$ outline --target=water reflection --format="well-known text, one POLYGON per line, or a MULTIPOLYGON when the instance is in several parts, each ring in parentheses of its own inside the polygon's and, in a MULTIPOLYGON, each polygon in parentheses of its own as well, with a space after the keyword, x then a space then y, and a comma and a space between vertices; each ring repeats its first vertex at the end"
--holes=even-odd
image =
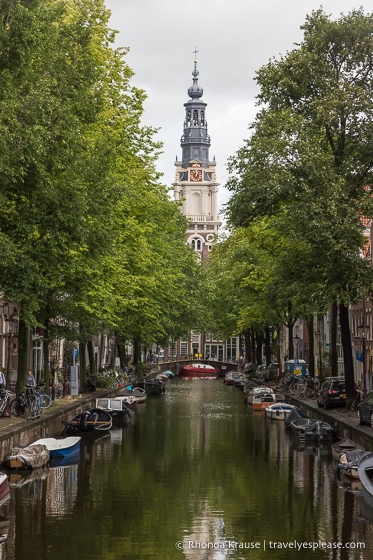
POLYGON ((337 478, 330 451, 330 444, 302 444, 286 431, 283 422, 267 420, 263 412, 253 412, 250 406, 244 404, 241 392, 218 381, 196 382, 173 380, 168 382, 166 395, 152 399, 137 408, 130 423, 116 423, 110 434, 83 439, 79 462, 24 474, 15 473, 5 519, 8 523, 5 541, 0 546, 0 559, 21 560, 28 558, 62 560, 123 559, 208 559, 221 560, 225 558, 286 559, 330 558, 344 560, 368 559, 373 548, 373 517, 363 503, 360 489, 337 478), (315 552, 311 549, 270 548, 270 543, 315 542, 321 541, 326 543, 341 542, 365 543, 366 549, 328 549, 315 552))

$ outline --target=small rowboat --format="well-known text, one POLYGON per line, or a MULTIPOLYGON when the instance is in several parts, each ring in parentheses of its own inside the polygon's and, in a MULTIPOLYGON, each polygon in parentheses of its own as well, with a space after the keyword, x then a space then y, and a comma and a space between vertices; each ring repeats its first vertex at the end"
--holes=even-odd
MULTIPOLYGON (((264 386, 259 386, 261 387, 256 387, 251 390, 247 393, 246 394, 245 401, 249 404, 253 404, 253 402, 254 398, 259 397, 263 395, 273 394, 274 396, 274 391, 272 388, 264 386)), ((272 402, 276 402, 275 398, 272 402)))
POLYGON ((136 397, 139 404, 145 402, 147 397, 146 393, 144 388, 140 387, 136 387, 128 386, 126 389, 120 396, 124 396, 129 397, 127 396, 132 396, 136 397))
POLYGON ((112 416, 118 416, 122 417, 126 416, 131 419, 132 413, 128 407, 125 401, 125 397, 116 397, 114 398, 102 398, 96 399, 96 408, 102 409, 107 412, 112 416))
POLYGON ((359 479, 358 467, 362 459, 370 453, 370 452, 363 450, 355 450, 353 451, 346 451, 345 453, 341 453, 339 460, 339 464, 336 470, 342 472, 347 476, 355 479, 359 479))
POLYGON ((294 408, 294 405, 289 404, 282 402, 276 403, 269 406, 265 409, 267 418, 277 420, 285 420, 290 414, 294 408))
POLYGON ((362 459, 359 464, 358 469, 358 473, 362 486, 363 498, 366 503, 373 509, 373 453, 371 452, 362 459))
POLYGON ((61 421, 64 426, 63 433, 91 433, 109 430, 112 426, 112 416, 107 412, 99 408, 92 408, 94 409, 89 409, 77 415, 69 422, 61 421))
POLYGON ((81 437, 77 436, 73 436, 65 438, 60 439, 52 438, 43 438, 36 441, 31 444, 30 447, 37 445, 42 445, 46 446, 50 454, 50 458, 59 458, 66 457, 79 454, 80 448, 81 437))
POLYGON ((254 410, 265 410, 267 407, 276 402, 276 397, 274 393, 264 393, 266 394, 262 394, 254 396, 253 399, 252 405, 254 410))
POLYGON ((11 469, 35 469, 43 466, 50 460, 50 453, 46 446, 41 444, 36 444, 25 447, 20 446, 14 442, 13 444, 13 448, 10 452, 5 461, 6 465, 11 469))
POLYGON ((295 435, 296 435, 301 439, 312 440, 331 439, 334 437, 335 433, 334 429, 328 424, 324 422, 318 420, 310 419, 298 419, 293 421, 292 421, 290 425, 295 435))
POLYGON ((10 493, 8 477, 5 473, 1 472, 0 473, 0 506, 4 504, 9 498, 10 497, 10 493))
POLYGON ((341 454, 345 454, 346 452, 357 451, 365 451, 365 448, 361 445, 347 438, 345 438, 333 444, 331 447, 333 459, 339 462, 341 454))

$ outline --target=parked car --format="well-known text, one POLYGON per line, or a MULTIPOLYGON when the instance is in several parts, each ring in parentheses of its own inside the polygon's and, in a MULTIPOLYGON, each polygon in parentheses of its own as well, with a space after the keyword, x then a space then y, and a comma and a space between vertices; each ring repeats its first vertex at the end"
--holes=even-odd
POLYGON ((317 403, 319 407, 324 407, 324 409, 337 406, 346 406, 346 393, 345 380, 341 378, 337 377, 327 377, 323 382, 319 391, 317 398, 317 403))
POLYGON ((369 424, 373 427, 373 391, 368 393, 368 394, 365 400, 359 403, 357 408, 358 424, 362 424, 365 423, 369 424))

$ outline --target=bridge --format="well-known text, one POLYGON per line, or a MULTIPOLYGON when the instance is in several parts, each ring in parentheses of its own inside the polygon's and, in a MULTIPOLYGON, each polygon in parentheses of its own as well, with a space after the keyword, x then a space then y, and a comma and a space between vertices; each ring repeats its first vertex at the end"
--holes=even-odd
POLYGON ((209 365, 215 368, 218 372, 218 377, 224 377, 227 372, 233 369, 237 369, 237 362, 233 361, 229 362, 216 360, 186 359, 186 360, 178 360, 163 362, 158 363, 158 373, 168 370, 172 371, 176 375, 178 375, 180 370, 183 366, 196 363, 205 364, 209 365))

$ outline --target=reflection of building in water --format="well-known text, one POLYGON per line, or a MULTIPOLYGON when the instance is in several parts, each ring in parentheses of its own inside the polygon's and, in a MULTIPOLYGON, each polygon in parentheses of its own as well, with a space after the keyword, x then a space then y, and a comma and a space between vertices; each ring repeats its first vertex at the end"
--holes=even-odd
POLYGON ((206 504, 204 509, 204 513, 201 517, 197 517, 194 523, 193 532, 189 535, 185 536, 183 540, 183 550, 185 557, 189 560, 215 560, 223 560, 233 553, 233 549, 229 550, 227 543, 228 540, 233 541, 234 539, 225 536, 225 525, 222 517, 216 517, 212 511, 208 511, 208 505, 206 504))
POLYGON ((47 481, 46 512, 48 515, 59 516, 63 516, 71 512, 75 503, 78 487, 78 464, 65 467, 57 467, 50 469, 47 481))

